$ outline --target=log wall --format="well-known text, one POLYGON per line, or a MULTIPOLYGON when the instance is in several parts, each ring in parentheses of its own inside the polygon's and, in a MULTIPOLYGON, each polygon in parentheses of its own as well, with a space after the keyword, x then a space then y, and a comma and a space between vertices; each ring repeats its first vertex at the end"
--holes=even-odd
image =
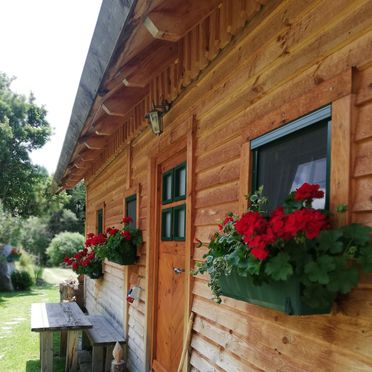
MULTIPOLYGON (((146 279, 146 254, 149 248, 148 239, 149 223, 148 219, 149 193, 148 173, 150 158, 187 135, 187 123, 194 114, 196 118, 195 143, 194 236, 205 241, 227 211, 237 212, 245 207, 243 197, 249 183, 247 146, 250 140, 326 104, 332 103, 334 132, 347 134, 332 149, 332 163, 342 157, 341 166, 333 171, 332 200, 350 204, 347 219, 372 225, 372 7, 372 1, 306 1, 269 1, 248 24, 243 23, 233 35, 230 31, 228 43, 218 45, 206 64, 200 62, 200 53, 194 52, 195 40, 191 38, 183 49, 183 82, 177 85, 173 107, 165 117, 165 132, 157 138, 145 127, 140 114, 132 129, 132 141, 120 133, 109 143, 101 164, 96 164, 87 180, 87 231, 95 231, 95 209, 105 203, 105 226, 118 225, 123 212, 123 199, 132 185, 139 185, 139 226, 143 231, 145 241, 139 263, 133 270, 139 275, 142 292, 140 301, 126 308, 124 291, 125 283, 109 279, 113 273, 106 273, 102 283, 88 281, 87 303, 92 311, 109 311, 101 305, 107 293, 116 293, 112 306, 128 320, 129 367, 134 371, 144 371, 146 363, 146 279)), ((277 312, 227 298, 219 306, 212 302, 205 277, 197 277, 193 283, 192 309, 196 314, 191 345, 190 367, 195 371, 364 371, 372 369, 371 343, 372 325, 372 286, 370 277, 365 277, 359 288, 337 305, 330 316, 289 317, 277 312)), ((150 92, 158 92, 165 80, 154 78, 150 92)), ((203 249, 195 249, 193 259, 198 262, 204 253, 203 249)), ((224 40, 220 33, 213 34, 219 40, 224 40)), ((151 102, 151 93, 146 102, 151 102)))
POLYGON ((122 328, 124 323, 124 315, 123 311, 125 298, 124 293, 124 269, 119 265, 112 263, 104 263, 104 279, 94 280, 85 277, 85 304, 86 308, 90 314, 101 314, 112 320, 116 326, 122 328))

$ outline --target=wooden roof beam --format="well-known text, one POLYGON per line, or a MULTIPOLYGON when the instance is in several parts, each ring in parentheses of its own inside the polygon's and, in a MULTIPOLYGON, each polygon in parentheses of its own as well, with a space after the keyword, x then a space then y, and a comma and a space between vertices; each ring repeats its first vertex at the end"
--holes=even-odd
POLYGON ((157 39, 175 42, 177 41, 183 36, 179 34, 159 29, 155 23, 154 23, 150 17, 147 17, 143 23, 145 27, 154 38, 157 39))
POLYGON ((105 137, 100 136, 99 138, 98 136, 96 137, 83 138, 78 142, 83 145, 90 150, 101 150, 104 148, 106 141, 105 137))
POLYGON ((118 112, 111 111, 105 104, 102 104, 102 108, 105 113, 111 116, 116 116, 123 117, 126 115, 118 112))
POLYGON ((118 128, 120 124, 116 121, 106 121, 99 123, 95 128, 95 134, 99 136, 109 136, 113 134, 118 128))

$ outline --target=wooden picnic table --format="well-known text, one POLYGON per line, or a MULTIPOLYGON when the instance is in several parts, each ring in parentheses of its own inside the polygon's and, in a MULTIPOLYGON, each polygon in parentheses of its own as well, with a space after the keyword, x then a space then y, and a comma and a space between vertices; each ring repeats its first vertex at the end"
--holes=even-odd
POLYGON ((67 302, 63 303, 36 303, 32 304, 31 313, 31 331, 40 333, 40 350, 41 372, 53 372, 53 332, 58 331, 67 331, 67 344, 65 372, 72 372, 77 370, 77 344, 79 331, 92 327, 91 323, 75 302, 67 302))

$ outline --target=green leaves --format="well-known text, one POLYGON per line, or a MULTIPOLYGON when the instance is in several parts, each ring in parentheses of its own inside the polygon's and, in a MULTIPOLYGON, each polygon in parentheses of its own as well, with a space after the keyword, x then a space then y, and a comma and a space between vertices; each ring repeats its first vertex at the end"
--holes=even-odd
POLYGON ((368 244, 361 247, 359 252, 360 256, 357 258, 357 262, 362 266, 363 270, 367 272, 371 272, 372 270, 372 246, 369 244, 368 244))
POLYGON ((339 229, 335 229, 331 230, 325 230, 321 231, 321 232, 317 238, 317 240, 319 244, 318 250, 325 252, 329 252, 333 254, 337 254, 342 252, 344 249, 344 245, 341 241, 337 240, 342 237, 342 231, 339 229))
POLYGON ((289 276, 293 274, 293 268, 289 261, 290 258, 288 253, 279 253, 279 254, 271 259, 266 265, 265 269, 265 273, 270 276, 275 280, 286 280, 289 276))
POLYGON ((309 280, 321 284, 328 284, 330 279, 328 273, 335 269, 336 265, 333 257, 327 255, 318 257, 317 261, 311 261, 305 265, 305 272, 308 276, 309 280))
POLYGON ((345 294, 350 292, 353 288, 357 286, 359 279, 359 275, 358 271, 355 267, 345 268, 340 267, 339 270, 335 271, 330 274, 330 281, 326 288, 335 293, 338 292, 345 294))

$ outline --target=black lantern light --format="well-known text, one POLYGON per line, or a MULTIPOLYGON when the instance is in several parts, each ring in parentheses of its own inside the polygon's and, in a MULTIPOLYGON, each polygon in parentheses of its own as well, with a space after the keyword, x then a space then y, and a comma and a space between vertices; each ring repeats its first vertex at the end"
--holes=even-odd
POLYGON ((163 124, 162 117, 165 113, 169 111, 170 107, 170 104, 165 100, 163 100, 161 104, 161 105, 156 106, 153 102, 152 106, 152 110, 145 115, 145 119, 147 119, 150 127, 155 135, 160 135, 163 131, 163 124))

